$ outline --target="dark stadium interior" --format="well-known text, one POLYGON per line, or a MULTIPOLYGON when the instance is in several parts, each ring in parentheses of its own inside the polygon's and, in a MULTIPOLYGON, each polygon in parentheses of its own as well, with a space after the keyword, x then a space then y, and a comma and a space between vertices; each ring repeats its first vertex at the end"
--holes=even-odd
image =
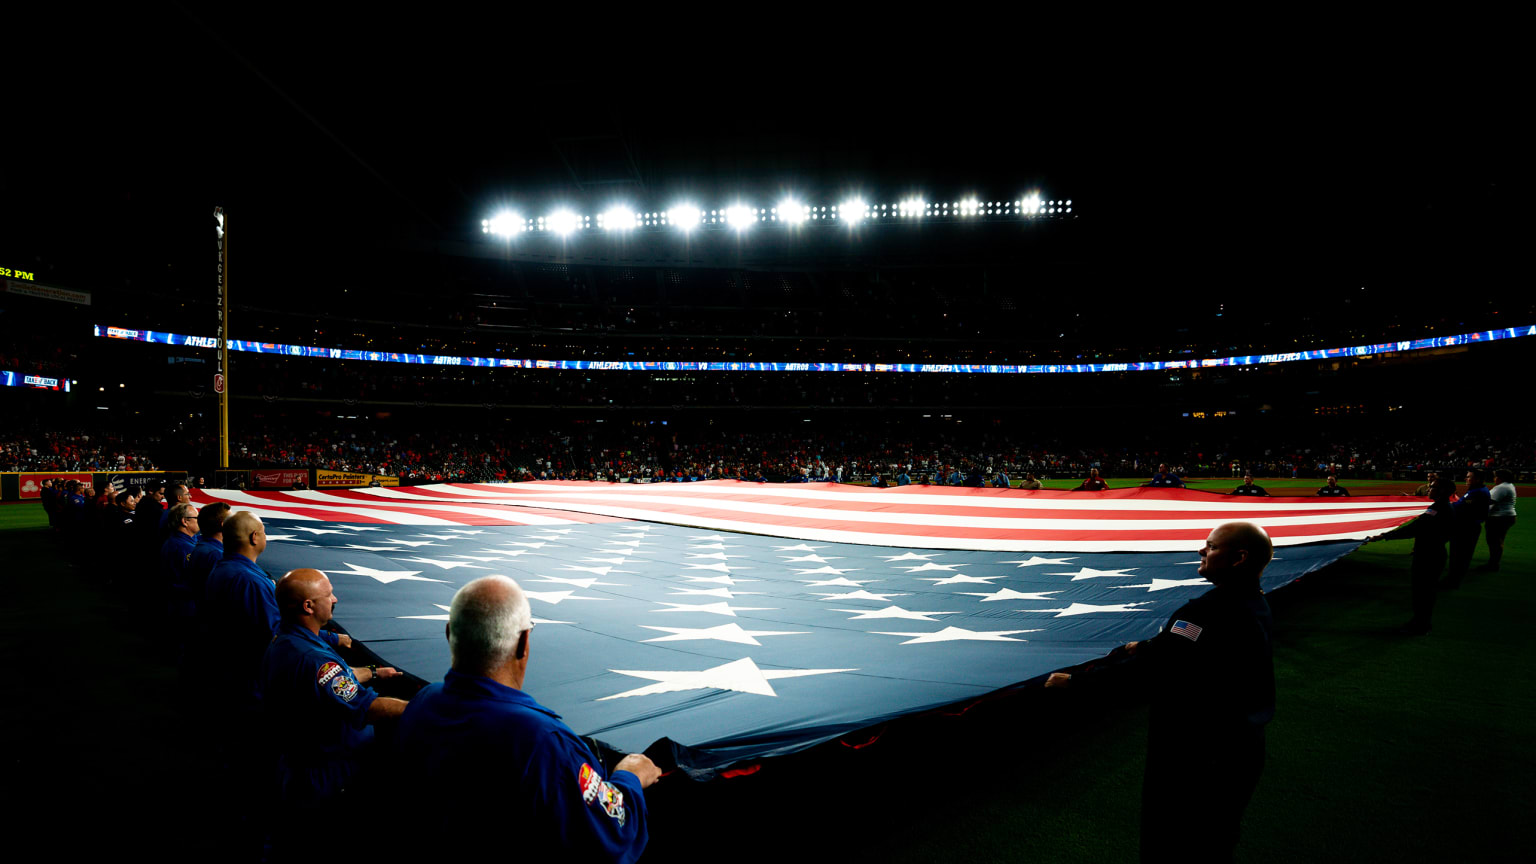
MULTIPOLYGON (((431 365, 234 353, 229 366, 230 463, 221 465, 214 349, 93 336, 93 325, 213 337, 219 314, 213 207, 228 214, 229 338, 321 348, 526 360, 1032 365, 1199 361, 1413 340, 1536 325, 1526 254, 1530 195, 1513 75, 1484 68, 1463 82, 1395 57, 1401 79, 1384 84, 1370 58, 1305 75, 1279 63, 1229 77, 1197 58, 1148 78, 1129 56, 1067 62, 1075 72, 1026 74, 1005 55, 971 69, 913 74, 828 46, 832 69, 784 72, 795 52, 776 45, 739 49, 783 73, 757 80, 620 35, 611 62, 574 61, 607 50, 592 36, 539 45, 509 11, 486 21, 415 21, 392 34, 345 11, 314 10, 302 29, 241 10, 171 6, 107 14, 85 35, 67 20, 38 20, 6 111, 28 122, 0 143, 0 266, 38 286, 90 294, 88 303, 0 288, 0 369, 69 385, 0 387, 0 472, 170 471, 233 489, 258 468, 367 472, 413 484, 534 480, 835 479, 859 484, 907 470, 918 483, 945 469, 1078 482, 1093 468, 1115 478, 1146 478, 1160 462, 1223 493, 1242 475, 1365 483, 1393 493, 1431 470, 1512 469, 1522 492, 1536 481, 1536 415, 1526 394, 1536 337, 1247 366, 1053 374, 565 370, 431 365), (846 228, 528 233, 509 239, 482 232, 481 221, 510 206, 524 214, 746 202, 1012 198, 1036 192, 1074 203, 1051 218, 906 221, 846 228)), ((154 846, 144 826, 177 813, 199 821, 167 859, 236 855, 213 806, 222 767, 185 728, 200 709, 111 566, 112 549, 51 546, 41 533, 15 559, 42 571, 0 628, 12 666, 36 665, 48 615, 81 615, 93 632, 69 654, 74 665, 110 669, 115 651, 147 671, 85 674, 146 745, 94 737, 78 757, 16 756, 17 781, 66 802, 75 782, 113 831, 81 842, 105 852, 154 846)), ((671 781, 656 807, 674 823, 704 813, 697 837, 729 843, 731 820, 847 803, 811 777, 841 775, 862 797, 852 812, 892 834, 877 848, 896 856, 902 835, 873 786, 900 786, 913 759, 933 791, 979 783, 961 763, 985 737, 989 772, 1022 748, 1006 736, 1053 735, 1087 749, 1102 735, 1143 735, 1140 701, 1111 695, 1035 714, 1004 698, 962 718, 934 714, 884 730, 884 749, 847 742, 778 760, 728 795, 671 781)), ((59 705, 83 685, 30 672, 2 728, 41 752, 64 751, 93 733, 59 705)), ((1386 565, 1368 564, 1360 583, 1303 585, 1275 603, 1277 614, 1358 599, 1386 565)), ((1041 833, 1135 826, 1133 789, 1127 815, 1084 805, 1041 833)), ((1515 830, 1489 838, 1473 858, 1520 860, 1532 851, 1515 830)), ((708 860, 657 821, 654 860, 708 860)), ((1529 594, 1488 600, 1467 615, 1528 613, 1529 594)), ((1128 833, 1108 849, 1086 840, 1076 860, 1114 860, 1136 844, 1128 833)), ((1043 759, 1039 782, 1072 786, 1070 756, 1043 759)), ((1435 818, 1426 792, 1403 804, 1404 821, 1435 818)), ((1510 765, 1531 765, 1529 733, 1512 735, 1510 765)), ((1284 853, 1240 848, 1240 860, 1287 861, 1284 853)), ((1335 636, 1351 624, 1322 616, 1309 625, 1335 636)))

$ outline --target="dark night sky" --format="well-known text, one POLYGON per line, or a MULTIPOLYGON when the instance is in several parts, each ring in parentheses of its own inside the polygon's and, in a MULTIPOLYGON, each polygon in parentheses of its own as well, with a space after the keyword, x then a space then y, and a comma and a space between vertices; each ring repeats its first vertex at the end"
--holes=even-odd
POLYGON ((616 141, 623 140, 644 187, 624 191, 639 207, 664 206, 678 194, 744 193, 769 202, 787 188, 836 200, 847 191, 946 198, 971 190, 1001 198, 1033 186, 1078 202, 1084 243, 1071 251, 1085 281, 1138 282, 1172 292, 1220 293, 1239 281, 1317 295, 1366 281, 1407 290, 1452 273, 1513 274, 1519 235, 1515 81, 1481 65, 1455 77, 1399 57, 1311 46, 1307 52, 1199 53, 1105 51, 1044 61, 985 50, 975 62, 920 62, 924 53, 842 48, 834 38, 718 49, 714 37, 688 35, 673 54, 666 41, 637 35, 618 44, 575 29, 470 17, 376 28, 347 15, 304 11, 302 27, 282 23, 277 13, 186 13, 172 6, 98 24, 92 36, 59 19, 30 28, 27 85, 13 93, 8 110, 27 130, 6 135, 0 249, 10 257, 41 254, 102 264, 160 258, 179 264, 203 257, 210 206, 224 204, 261 260, 242 263, 249 275, 334 278, 354 253, 378 260, 407 241, 478 240, 478 220, 504 201, 537 211, 555 201, 580 201, 571 170, 631 174, 616 141), (561 139, 610 136, 583 153, 561 160, 561 139))

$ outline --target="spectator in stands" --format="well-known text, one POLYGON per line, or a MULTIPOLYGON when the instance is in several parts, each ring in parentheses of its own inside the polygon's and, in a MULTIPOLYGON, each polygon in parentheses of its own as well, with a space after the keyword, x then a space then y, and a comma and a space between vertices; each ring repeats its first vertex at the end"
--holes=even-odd
POLYGON ((274 591, 282 618, 263 655, 258 681, 263 714, 277 741, 280 802, 291 811, 276 822, 289 830, 278 834, 279 845, 287 846, 283 838, 312 832, 316 820, 333 819, 344 825, 357 815, 336 810, 339 798, 356 776, 373 740, 372 724, 401 716, 407 704, 402 699, 380 696, 367 684, 401 675, 394 667, 351 667, 337 651, 334 641, 325 638, 323 629, 331 620, 338 600, 326 575, 314 569, 296 569, 282 576, 274 591))
POLYGON ((1104 479, 1100 476, 1099 469, 1095 468, 1091 468, 1088 477, 1077 487, 1072 491, 1103 491, 1109 488, 1104 479))
POLYGON ((1262 527, 1235 521, 1217 527, 1200 550, 1199 574, 1215 586, 1178 609, 1154 639, 1126 644, 1107 659, 1076 674, 1052 673, 1046 687, 1078 686, 1079 677, 1096 687, 1139 671, 1153 689, 1145 780, 1142 793, 1141 856, 1143 861, 1231 861, 1237 843, 1242 815, 1257 785, 1264 764, 1265 728, 1276 710, 1271 640, 1272 616, 1260 586, 1261 574, 1272 558, 1273 545, 1262 527))
POLYGON ((1042 483, 1036 476, 1035 472, 1026 472, 1024 478, 1017 488, 1025 490, 1038 490, 1044 488, 1042 483))
POLYGON ((1335 475, 1330 474, 1327 478, 1325 486, 1320 488, 1316 493, 1316 496, 1327 497, 1350 497, 1350 494, 1346 488, 1339 486, 1335 475))
POLYGON ((1490 490, 1490 507, 1486 521, 1486 540, 1489 552, 1489 559, 1484 568, 1495 572, 1499 570, 1503 554, 1505 538, 1516 522, 1516 493, 1513 472, 1508 469, 1498 469, 1493 473, 1498 482, 1490 490))
POLYGON ((643 754, 626 755, 605 778, 602 760, 564 722, 522 690, 530 658, 533 623, 528 599, 517 584, 502 575, 479 578, 460 589, 451 602, 447 632, 453 666, 442 682, 425 687, 411 700, 400 723, 397 739, 404 789, 426 824, 461 824, 478 828, 459 833, 454 843, 469 842, 500 850, 511 837, 528 860, 633 861, 641 855, 649 835, 644 789, 658 780, 661 771, 643 754), (503 826, 504 833, 476 833, 489 825, 503 826))
POLYGON ((1254 479, 1252 474, 1244 474, 1242 484, 1234 489, 1230 494, 1246 496, 1256 496, 1269 497, 1269 493, 1262 487, 1254 484, 1254 479))
POLYGON ((1169 470, 1167 464, 1159 464, 1157 471, 1146 485, 1152 487, 1181 488, 1185 486, 1184 481, 1175 473, 1169 470))
POLYGON ((1444 586, 1447 590, 1458 588, 1470 566, 1470 561, 1480 537, 1483 523, 1487 517, 1491 504, 1490 492, 1484 484, 1481 469, 1471 469, 1465 473, 1466 489, 1452 506, 1455 524, 1450 541, 1449 564, 1444 586))

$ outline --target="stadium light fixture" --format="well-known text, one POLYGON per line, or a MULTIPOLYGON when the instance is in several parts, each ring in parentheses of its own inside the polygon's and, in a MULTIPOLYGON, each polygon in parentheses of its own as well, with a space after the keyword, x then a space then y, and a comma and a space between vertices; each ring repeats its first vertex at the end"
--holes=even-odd
POLYGON ((898 208, 898 212, 904 217, 919 218, 924 215, 926 204, 919 196, 901 201, 898 208))
POLYGON ((501 211, 488 220, 482 220, 482 232, 504 237, 510 237, 524 230, 524 221, 519 214, 509 211, 501 211))
POLYGON ((733 205, 725 210, 726 222, 739 232, 747 230, 756 220, 756 210, 742 205, 733 205))
POLYGON ((568 235, 576 230, 580 225, 580 218, 574 213, 568 210, 560 210, 550 215, 546 223, 550 229, 563 236, 568 235))
POLYGON ((776 208, 776 215, 779 221, 793 225, 798 225, 806 221, 810 214, 810 208, 793 199, 783 199, 776 208))
POLYGON ((866 204, 862 199, 854 198, 844 201, 838 208, 838 218, 851 227, 856 225, 865 218, 866 204))
POLYGON ((598 215, 599 227, 609 231, 632 230, 638 225, 637 213, 622 207, 615 207, 598 215))
POLYGON ((689 232, 701 222, 701 214, 698 209, 690 205, 680 205, 670 209, 666 214, 668 222, 685 232, 689 232))
POLYGON ((1039 194, 1033 194, 1023 199, 1021 205, 1023 214, 1034 215, 1040 212, 1042 202, 1039 194))
POLYGON ((958 207, 960 216, 972 216, 976 215, 980 206, 978 201, 974 198, 968 198, 959 202, 958 207))

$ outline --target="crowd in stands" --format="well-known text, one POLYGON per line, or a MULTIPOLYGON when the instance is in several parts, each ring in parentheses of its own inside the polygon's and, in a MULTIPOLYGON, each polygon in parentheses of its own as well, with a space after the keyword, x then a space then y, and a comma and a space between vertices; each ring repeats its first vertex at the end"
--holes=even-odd
POLYGON ((83 430, 66 432, 34 428, 24 434, 18 434, 19 429, 0 433, 0 471, 120 471, 159 470, 149 451, 159 449, 160 442, 157 438, 129 439, 111 431, 88 432, 83 430))
MULTIPOLYGON (((1385 474, 1417 478, 1436 468, 1508 466, 1522 475, 1536 468, 1536 441, 1516 436, 1362 436, 1338 442, 1320 433, 1309 439, 1242 442, 1139 438, 1129 444, 1019 436, 983 426, 969 433, 954 425, 923 430, 893 427, 818 432, 764 428, 752 430, 633 422, 591 423, 561 429, 498 431, 489 424, 443 426, 435 430, 381 423, 330 424, 262 421, 238 424, 252 431, 231 438, 232 468, 306 468, 398 476, 403 483, 511 481, 537 479, 607 480, 744 479, 868 482, 877 474, 890 483, 903 473, 914 482, 950 482, 954 473, 991 480, 1000 471, 1016 482, 1031 474, 1039 478, 1130 477, 1150 476, 1163 463, 1180 476, 1284 478, 1370 478, 1385 474)), ((207 472, 212 464, 212 435, 129 434, 106 426, 63 432, 30 423, 0 431, 0 471, 154 471, 160 466, 207 472)))

